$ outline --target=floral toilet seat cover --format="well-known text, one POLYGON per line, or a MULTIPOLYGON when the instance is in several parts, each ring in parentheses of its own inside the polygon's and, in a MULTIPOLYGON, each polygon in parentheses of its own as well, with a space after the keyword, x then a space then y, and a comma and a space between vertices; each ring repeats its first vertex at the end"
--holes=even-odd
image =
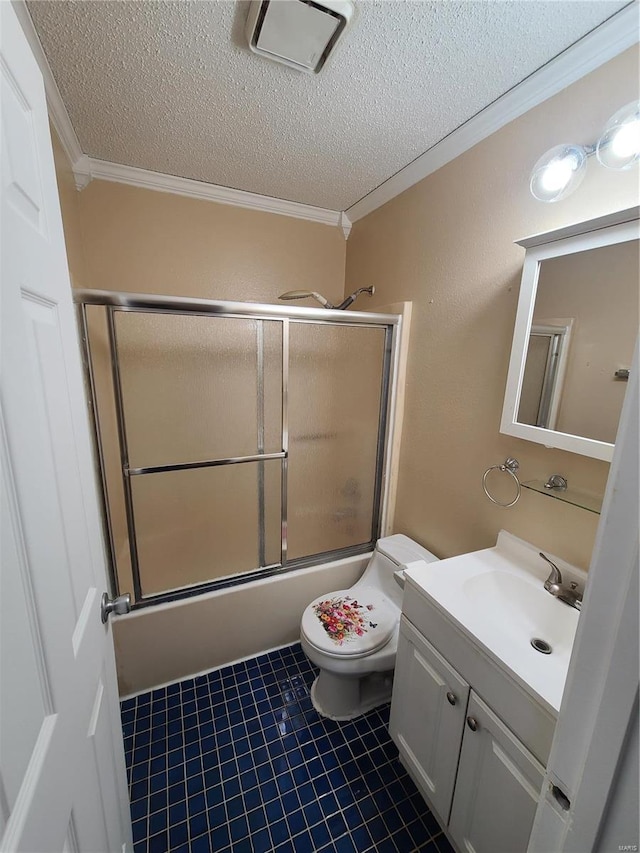
POLYGON ((313 646, 326 653, 343 656, 360 655, 368 654, 388 642, 398 622, 399 615, 396 609, 392 608, 386 597, 375 588, 365 586, 333 592, 315 599, 306 609, 302 621, 302 630, 306 638, 313 646))

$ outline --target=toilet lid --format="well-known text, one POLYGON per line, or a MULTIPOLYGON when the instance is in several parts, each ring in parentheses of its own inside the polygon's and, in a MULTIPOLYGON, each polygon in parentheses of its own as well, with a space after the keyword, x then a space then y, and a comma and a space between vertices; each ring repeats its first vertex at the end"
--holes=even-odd
POLYGON ((372 652, 388 642, 398 622, 399 615, 397 608, 393 608, 386 597, 373 587, 359 586, 355 589, 341 590, 316 598, 306 609, 302 618, 301 629, 309 643, 324 653, 339 656, 361 656, 372 652))

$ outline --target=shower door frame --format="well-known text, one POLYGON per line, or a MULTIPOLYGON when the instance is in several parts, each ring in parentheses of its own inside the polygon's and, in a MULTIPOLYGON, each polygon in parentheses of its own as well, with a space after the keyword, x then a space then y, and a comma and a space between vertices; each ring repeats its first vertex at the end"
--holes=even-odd
MULTIPOLYGON (((388 485, 390 478, 402 316, 394 314, 288 307, 259 303, 235 302, 94 290, 76 290, 73 295, 78 310, 83 356, 91 402, 92 425, 102 496, 105 535, 113 596, 120 594, 114 540, 100 427, 97 396, 88 325, 87 306, 101 306, 106 310, 114 404, 116 412, 124 499, 134 593, 133 609, 182 599, 310 566, 368 552, 388 523, 388 485), (131 468, 129 462, 115 320, 115 312, 151 313, 274 321, 282 323, 282 394, 281 451, 193 462, 131 468), (289 331, 291 322, 384 329, 385 334, 378 423, 374 496, 371 518, 371 538, 368 542, 288 560, 287 488, 289 448, 288 399, 289 373, 289 331), (281 459, 281 562, 250 569, 244 572, 159 593, 143 596, 139 565, 131 477, 148 474, 252 462, 259 462, 258 475, 259 506, 262 462, 281 459)), ((263 393, 260 368, 262 355, 258 330, 257 360, 257 395, 263 393)), ((259 511, 259 562, 263 562, 264 534, 264 518, 259 511)), ((259 404, 257 451, 261 443, 260 405, 259 404)), ((257 330, 263 329, 263 323, 258 323, 257 330)))

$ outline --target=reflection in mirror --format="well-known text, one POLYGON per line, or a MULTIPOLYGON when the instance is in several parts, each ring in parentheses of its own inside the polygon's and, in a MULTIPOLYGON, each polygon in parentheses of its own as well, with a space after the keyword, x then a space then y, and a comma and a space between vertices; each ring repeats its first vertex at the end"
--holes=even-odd
POLYGON ((638 329, 640 264, 640 236, 639 207, 633 207, 517 241, 526 250, 500 429, 503 434, 606 461, 611 460, 638 329))
POLYGON ((614 442, 627 383, 616 378, 615 372, 630 367, 638 326, 638 285, 640 278, 638 241, 630 241, 554 258, 546 258, 541 263, 517 421, 610 443, 614 442))
POLYGON ((562 391, 571 324, 563 325, 553 325, 536 323, 531 328, 529 339, 518 414, 518 422, 549 429, 555 429, 562 391))

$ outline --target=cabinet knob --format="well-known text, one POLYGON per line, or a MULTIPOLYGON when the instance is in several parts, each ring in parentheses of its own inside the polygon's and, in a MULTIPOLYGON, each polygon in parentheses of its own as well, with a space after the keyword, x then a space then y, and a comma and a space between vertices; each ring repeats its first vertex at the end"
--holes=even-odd
POLYGON ((446 693, 447 702, 448 701, 450 705, 455 706, 456 702, 456 697, 454 693, 450 691, 446 693))
POLYGON ((467 718, 467 724, 470 729, 474 732, 478 729, 478 724, 475 718, 474 718, 470 716, 468 717, 467 718))

